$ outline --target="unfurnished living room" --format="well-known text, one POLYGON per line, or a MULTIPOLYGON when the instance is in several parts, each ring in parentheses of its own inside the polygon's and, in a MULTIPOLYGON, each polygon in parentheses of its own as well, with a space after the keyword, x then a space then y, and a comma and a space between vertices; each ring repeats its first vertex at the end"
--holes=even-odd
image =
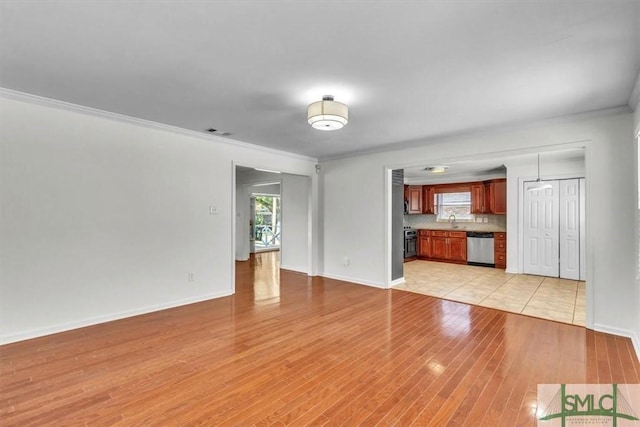
POLYGON ((634 425, 640 422, 640 1, 284 1, 43 1, 0 0, 0 426, 114 425, 316 426, 595 425, 634 425))

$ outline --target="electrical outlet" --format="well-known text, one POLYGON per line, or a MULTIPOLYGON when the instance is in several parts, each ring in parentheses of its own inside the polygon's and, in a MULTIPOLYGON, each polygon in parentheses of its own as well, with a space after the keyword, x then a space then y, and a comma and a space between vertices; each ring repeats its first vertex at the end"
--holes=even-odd
POLYGON ((485 216, 483 219, 483 221, 484 223, 488 223, 488 217, 485 216))
POLYGON ((188 282, 194 282, 195 280, 194 273, 190 272, 188 274, 188 282))
POLYGON ((214 205, 210 205, 209 208, 209 214, 212 215, 217 215, 219 213, 218 210, 217 206, 214 205))
POLYGON ((348 256, 345 256, 343 259, 343 265, 345 266, 349 266, 350 264, 350 260, 348 256))

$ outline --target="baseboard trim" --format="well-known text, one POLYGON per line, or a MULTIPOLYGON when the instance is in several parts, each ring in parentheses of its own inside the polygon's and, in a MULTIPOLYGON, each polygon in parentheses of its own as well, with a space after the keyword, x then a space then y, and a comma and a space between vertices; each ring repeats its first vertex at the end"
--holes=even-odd
POLYGON ((402 277, 391 281, 389 285, 389 287, 392 287, 400 284, 405 283, 405 279, 406 278, 402 277))
POLYGON ((364 281, 354 278, 349 277, 330 274, 322 273, 320 276, 335 280, 347 282, 355 284, 368 286, 383 289, 387 289, 387 285, 386 287, 385 284, 376 282, 368 282, 364 281))
POLYGON ((99 316, 84 319, 77 321, 59 324, 42 328, 33 329, 26 331, 15 333, 0 337, 0 345, 8 344, 58 333, 109 322, 135 316, 200 302, 213 299, 229 296, 233 294, 233 290, 226 290, 192 298, 188 298, 126 311, 99 316))
POLYGON ((294 272, 299 273, 307 274, 306 268, 305 270, 304 267, 296 267, 284 265, 280 264, 280 269, 294 272))
POLYGON ((637 333, 631 330, 624 329, 612 327, 606 325, 598 324, 594 324, 593 327, 594 331, 602 332, 625 337, 630 338, 636 354, 639 362, 640 360, 640 338, 637 333))

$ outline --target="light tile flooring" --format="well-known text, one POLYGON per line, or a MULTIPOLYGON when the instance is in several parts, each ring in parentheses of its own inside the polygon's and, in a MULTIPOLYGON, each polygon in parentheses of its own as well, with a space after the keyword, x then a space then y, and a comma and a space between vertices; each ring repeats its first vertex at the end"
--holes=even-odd
POLYGON ((393 288, 429 295, 455 301, 488 307, 581 326, 585 326, 585 282, 529 275, 511 274, 499 269, 418 260, 404 263, 404 274, 405 282, 393 288))

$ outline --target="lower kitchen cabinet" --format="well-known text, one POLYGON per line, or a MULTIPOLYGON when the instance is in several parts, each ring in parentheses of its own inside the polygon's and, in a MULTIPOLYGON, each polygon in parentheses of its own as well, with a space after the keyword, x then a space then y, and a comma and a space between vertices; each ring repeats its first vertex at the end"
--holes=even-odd
POLYGON ((425 238, 421 237, 421 252, 419 256, 426 258, 437 260, 461 263, 466 263, 466 232, 460 231, 420 230, 425 236, 429 233, 425 238), (425 249, 422 248, 424 238, 425 249))
POLYGON ((495 232, 494 235, 494 259, 495 267, 497 268, 506 269, 506 233, 502 232, 495 232))
POLYGON ((425 258, 432 258, 432 244, 431 231, 427 230, 419 230, 418 235, 418 256, 425 258))
POLYGON ((455 261, 466 262, 467 258, 467 245, 466 232, 463 232, 464 237, 453 237, 453 236, 449 238, 449 259, 455 261))

